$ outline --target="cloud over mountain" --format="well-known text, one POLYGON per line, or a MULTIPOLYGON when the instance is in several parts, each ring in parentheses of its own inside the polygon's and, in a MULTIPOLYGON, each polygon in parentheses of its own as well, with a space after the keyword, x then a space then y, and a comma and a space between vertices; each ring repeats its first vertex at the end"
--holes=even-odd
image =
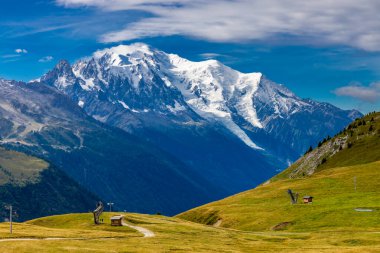
POLYGON ((280 37, 287 38, 287 43, 322 44, 349 46, 369 51, 380 51, 380 33, 378 27, 380 17, 377 12, 380 7, 380 2, 373 0, 364 0, 359 3, 352 0, 338 0, 334 1, 326 0, 315 1, 289 0, 269 0, 265 1, 255 0, 212 0, 208 1, 194 0, 185 0, 181 1, 169 0, 154 1, 150 0, 135 0, 131 1, 113 0, 108 1, 100 0, 56 0, 57 4, 67 7, 94 7, 107 11, 134 10, 143 10, 154 15, 129 24, 122 29, 116 30, 102 35, 100 39, 104 42, 113 42, 159 36, 182 35, 213 41, 224 42, 236 42, 260 40, 276 40, 280 37))
POLYGON ((42 63, 49 62, 50 62, 55 58, 52 56, 47 56, 40 58, 38 61, 42 63))
POLYGON ((371 103, 375 103, 380 100, 380 82, 375 82, 377 83, 373 83, 368 86, 358 85, 357 84, 349 85, 342 87, 339 88, 333 91, 336 95, 341 96, 351 97, 362 101, 371 103))

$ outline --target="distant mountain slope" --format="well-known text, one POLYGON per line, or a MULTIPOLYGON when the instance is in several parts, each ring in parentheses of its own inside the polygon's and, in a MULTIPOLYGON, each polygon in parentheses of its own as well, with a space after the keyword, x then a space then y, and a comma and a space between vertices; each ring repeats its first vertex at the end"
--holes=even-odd
POLYGON ((0 134, 0 142, 8 147, 48 159, 87 189, 95 193, 105 200, 114 202, 117 208, 137 212, 174 214, 200 204, 225 195, 224 192, 192 171, 185 165, 165 152, 123 131, 109 127, 86 115, 84 111, 66 96, 60 93, 55 89, 39 83, 26 84, 19 82, 0 80, 0 122, 3 122, 0 134))
POLYGON ((297 178, 314 174, 316 172, 330 168, 370 163, 371 162, 380 161, 380 113, 371 113, 362 118, 358 118, 333 138, 327 137, 319 143, 317 148, 307 153, 293 164, 287 169, 272 179, 272 181, 283 178, 297 178))
POLYGON ((92 56, 78 61, 72 65, 62 60, 56 67, 40 78, 40 81, 58 89, 66 94, 92 117, 111 126, 117 127, 145 139, 167 151, 183 162, 196 173, 201 175, 207 180, 216 184, 229 194, 252 188, 284 168, 303 154, 310 144, 315 144, 323 136, 335 134, 355 118, 361 116, 359 112, 342 110, 331 105, 300 98, 283 86, 270 81, 260 73, 242 73, 230 68, 215 60, 195 62, 151 48, 147 45, 138 43, 127 46, 120 46, 95 52, 92 56))
POLYGON ((347 127, 339 134, 333 138, 326 138, 319 146, 306 154, 286 170, 265 183, 254 189, 193 209, 177 216, 192 221, 212 225, 219 221, 220 226, 255 231, 261 230, 320 231, 329 231, 333 230, 344 231, 378 231, 380 215, 380 113, 372 113, 356 120, 347 127), (298 204, 292 205, 287 190, 299 193, 298 204), (308 195, 314 197, 312 204, 302 204, 302 197, 308 195), (371 211, 359 212, 364 209, 371 211))
POLYGON ((73 212, 86 212, 93 209, 99 199, 92 194, 85 190, 62 172, 58 170, 43 160, 17 152, 4 149, 0 147, 0 206, 2 207, 0 213, 1 221, 9 217, 9 211, 5 210, 4 206, 12 204, 17 214, 14 218, 17 222, 43 216, 73 212))

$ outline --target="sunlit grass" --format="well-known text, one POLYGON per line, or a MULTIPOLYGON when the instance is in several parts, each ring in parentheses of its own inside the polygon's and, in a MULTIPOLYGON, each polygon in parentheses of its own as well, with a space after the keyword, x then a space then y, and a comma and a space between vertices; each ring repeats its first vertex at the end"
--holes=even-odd
MULTIPOLYGON (((14 228, 14 236, 8 236, 8 223, 0 224, 0 237, 5 238, 47 238, 54 237, 68 239, 51 241, 47 240, 0 242, 1 252, 125 252, 254 252, 262 251, 267 252, 273 251, 284 252, 374 252, 380 249, 380 234, 373 233, 344 231, 336 232, 280 232, 276 231, 258 232, 247 232, 222 228, 216 228, 186 221, 176 218, 153 215, 129 214, 124 214, 128 221, 152 230, 157 236, 150 238, 145 238, 140 234, 125 227, 111 227, 109 223, 98 226, 92 225, 91 214, 76 214, 60 216, 48 217, 21 224, 16 224, 14 228)), ((108 212, 104 217, 111 217, 108 212)))
POLYGON ((380 181, 378 176, 380 171, 380 162, 367 164, 348 167, 329 169, 320 172, 307 179, 291 179, 277 181, 260 186, 255 189, 197 208, 180 215, 181 218, 199 222, 204 222, 211 213, 217 213, 218 219, 223 219, 222 226, 250 231, 267 231, 276 225, 286 221, 290 223, 285 229, 289 231, 320 231, 324 230, 355 231, 380 231, 380 181), (300 198, 297 205, 291 204, 287 188, 299 193, 300 198), (302 204, 302 198, 305 195, 315 196, 312 204, 302 204), (373 209, 373 212, 356 212, 354 208, 365 207, 373 209), (356 191, 354 184, 354 176, 357 182, 356 191))

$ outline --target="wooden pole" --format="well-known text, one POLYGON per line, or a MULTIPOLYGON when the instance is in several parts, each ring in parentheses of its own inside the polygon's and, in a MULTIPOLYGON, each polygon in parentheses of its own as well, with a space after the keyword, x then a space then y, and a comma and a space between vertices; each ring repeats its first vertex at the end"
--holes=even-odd
POLYGON ((354 185, 355 193, 357 188, 357 183, 356 176, 354 178, 354 185))
POLYGON ((12 211, 13 213, 12 209, 12 205, 10 205, 10 232, 12 235, 12 211))

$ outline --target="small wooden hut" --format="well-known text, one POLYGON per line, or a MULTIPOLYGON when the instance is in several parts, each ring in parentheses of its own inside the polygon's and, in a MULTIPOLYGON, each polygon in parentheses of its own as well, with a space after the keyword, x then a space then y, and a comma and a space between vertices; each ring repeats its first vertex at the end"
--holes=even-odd
POLYGON ((304 196, 303 199, 303 201, 305 204, 312 203, 312 201, 313 197, 311 196, 304 196))
POLYGON ((123 223, 124 216, 120 215, 115 216, 111 217, 111 226, 122 226, 122 221, 123 223))

